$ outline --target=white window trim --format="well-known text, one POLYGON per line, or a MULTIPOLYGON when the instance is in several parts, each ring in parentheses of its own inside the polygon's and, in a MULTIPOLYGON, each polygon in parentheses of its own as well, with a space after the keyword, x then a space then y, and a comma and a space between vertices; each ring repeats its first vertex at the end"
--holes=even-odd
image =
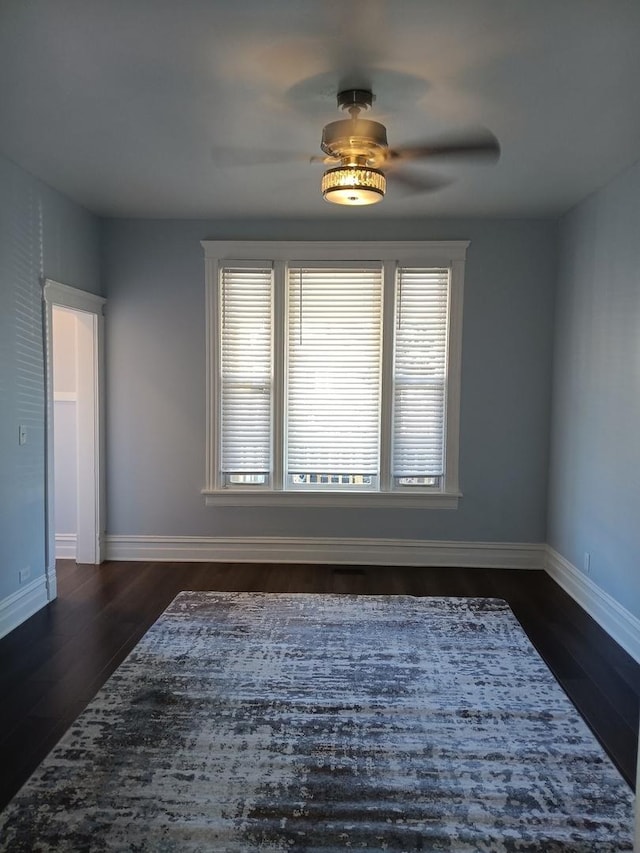
MULTIPOLYGON (((205 257, 206 291, 206 484, 202 491, 207 506, 269 506, 357 508, 376 507, 455 509, 461 496, 459 489, 459 435, 463 296, 465 259, 469 241, 202 241, 205 257), (431 492, 359 492, 355 493, 237 489, 221 488, 218 474, 219 396, 217 362, 219 356, 216 332, 218 324, 218 307, 217 290, 220 267, 231 261, 267 260, 274 263, 274 272, 282 270, 286 262, 341 261, 379 261, 388 266, 396 261, 403 266, 445 266, 451 268, 445 451, 445 476, 442 490, 431 492)), ((275 387, 274 442, 281 442, 283 427, 281 412, 283 388, 275 387)), ((276 319, 275 340, 279 340, 281 330, 276 319)), ((277 346, 273 357, 279 358, 277 346)))

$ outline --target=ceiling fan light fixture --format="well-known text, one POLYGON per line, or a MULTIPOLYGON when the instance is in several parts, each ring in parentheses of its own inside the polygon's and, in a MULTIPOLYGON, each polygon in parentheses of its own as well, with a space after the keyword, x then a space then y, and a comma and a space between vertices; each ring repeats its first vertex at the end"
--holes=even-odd
POLYGON ((364 166, 358 165, 356 166, 341 166, 329 169, 323 174, 321 186, 323 197, 329 202, 346 205, 365 205, 377 203, 383 199, 386 189, 386 178, 382 171, 364 166))

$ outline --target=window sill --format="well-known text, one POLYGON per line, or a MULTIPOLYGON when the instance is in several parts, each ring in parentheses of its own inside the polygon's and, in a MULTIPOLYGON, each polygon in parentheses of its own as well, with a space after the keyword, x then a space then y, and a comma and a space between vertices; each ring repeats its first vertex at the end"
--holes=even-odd
POLYGON ((244 507, 255 507, 274 506, 278 507, 377 508, 457 509, 461 493, 431 493, 369 492, 347 493, 334 491, 330 492, 275 491, 243 489, 205 490, 201 491, 205 499, 205 506, 244 507))

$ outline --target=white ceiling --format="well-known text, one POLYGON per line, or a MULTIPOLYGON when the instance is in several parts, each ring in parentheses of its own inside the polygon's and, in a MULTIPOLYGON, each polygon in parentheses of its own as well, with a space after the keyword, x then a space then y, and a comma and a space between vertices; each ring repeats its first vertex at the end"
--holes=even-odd
POLYGON ((324 202, 318 190, 323 166, 309 163, 309 155, 318 154, 322 125, 345 116, 336 110, 335 95, 340 87, 371 84, 378 100, 368 116, 386 123, 391 146, 420 141, 468 128, 489 127, 499 138, 503 153, 497 165, 450 162, 413 167, 421 173, 456 178, 437 192, 408 196, 390 192, 379 206, 346 210, 351 217, 559 215, 640 157, 640 2, 636 0, 0 0, 0 152, 96 213, 112 216, 197 218, 319 217, 345 216, 345 209, 324 202), (259 148, 273 161, 256 166, 232 162, 259 148), (280 150, 291 156, 291 163, 278 162, 280 150))

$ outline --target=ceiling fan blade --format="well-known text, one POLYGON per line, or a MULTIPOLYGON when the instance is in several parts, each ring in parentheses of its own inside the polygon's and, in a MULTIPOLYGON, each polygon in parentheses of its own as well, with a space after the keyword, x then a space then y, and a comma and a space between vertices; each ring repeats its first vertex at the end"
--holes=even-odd
POLYGON ((215 165, 226 166, 272 165, 299 162, 309 162, 309 155, 304 153, 292 151, 285 151, 277 149, 245 149, 233 147, 217 146, 211 149, 211 155, 215 165))
POLYGON ((340 157, 323 154, 324 155, 313 155, 309 158, 309 162, 314 163, 322 163, 326 165, 337 165, 341 162, 340 157))
POLYGON ((390 162, 423 159, 455 157, 470 157, 487 160, 496 161, 500 155, 500 145, 496 137, 488 131, 484 132, 455 136, 421 144, 403 146, 389 150, 389 156, 390 162))
POLYGON ((430 175, 420 175, 405 171, 391 171, 386 175, 387 179, 393 186, 402 188, 406 194, 416 194, 436 191, 453 183, 455 179, 442 176, 430 175))

